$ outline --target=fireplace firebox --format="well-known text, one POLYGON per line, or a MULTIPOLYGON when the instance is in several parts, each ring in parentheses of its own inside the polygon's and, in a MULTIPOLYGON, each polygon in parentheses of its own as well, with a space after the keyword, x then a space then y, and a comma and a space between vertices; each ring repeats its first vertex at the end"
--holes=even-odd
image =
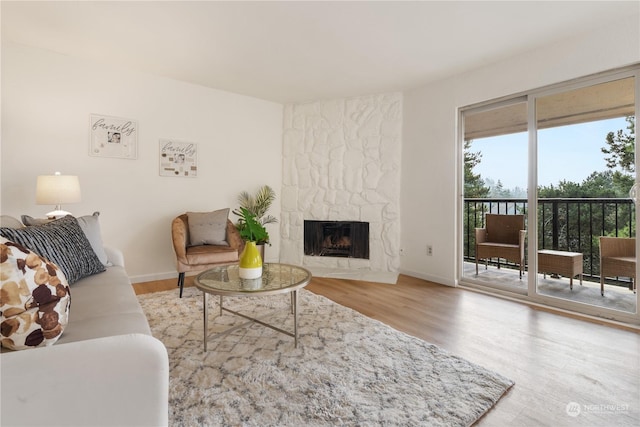
POLYGON ((334 221, 304 220, 304 255, 315 256, 342 257, 369 259, 369 223, 357 221, 334 221))

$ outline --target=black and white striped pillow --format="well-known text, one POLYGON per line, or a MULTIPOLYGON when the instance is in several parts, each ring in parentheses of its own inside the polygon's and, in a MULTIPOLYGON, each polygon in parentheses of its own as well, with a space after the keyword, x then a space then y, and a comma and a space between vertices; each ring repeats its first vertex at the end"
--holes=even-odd
POLYGON ((0 228, 0 235, 22 245, 59 266, 70 285, 84 277, 105 271, 105 267, 98 258, 86 236, 80 227, 77 219, 69 215, 62 218, 45 224, 17 229, 4 227, 0 228))

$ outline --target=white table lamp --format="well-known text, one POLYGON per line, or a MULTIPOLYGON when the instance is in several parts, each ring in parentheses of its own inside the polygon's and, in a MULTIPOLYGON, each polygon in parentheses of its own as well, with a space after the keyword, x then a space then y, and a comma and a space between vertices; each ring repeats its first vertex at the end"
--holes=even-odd
POLYGON ((71 213, 63 210, 62 209, 62 204, 77 203, 81 201, 81 194, 78 176, 61 175, 59 171, 52 175, 37 176, 36 203, 42 205, 55 205, 55 210, 46 214, 48 218, 58 217, 62 217, 71 213))

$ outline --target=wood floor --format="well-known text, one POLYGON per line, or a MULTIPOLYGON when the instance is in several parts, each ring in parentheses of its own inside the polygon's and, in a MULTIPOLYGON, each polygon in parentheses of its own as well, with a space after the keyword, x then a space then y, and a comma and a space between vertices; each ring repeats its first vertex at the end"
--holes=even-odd
MULTIPOLYGON (((539 309, 523 304, 458 288, 452 288, 401 275, 396 285, 314 277, 306 289, 324 296, 407 333, 437 345, 461 357, 498 372, 515 381, 515 385, 476 425, 483 426, 640 426, 640 333, 587 321, 539 309)), ((176 289, 176 280, 134 284, 137 293, 176 289)), ((186 279, 186 286, 192 286, 193 277, 186 279)))

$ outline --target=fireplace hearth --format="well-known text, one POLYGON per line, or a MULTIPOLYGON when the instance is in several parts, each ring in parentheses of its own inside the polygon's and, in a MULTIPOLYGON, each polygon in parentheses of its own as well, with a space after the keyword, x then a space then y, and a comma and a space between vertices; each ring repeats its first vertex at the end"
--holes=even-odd
POLYGON ((310 256, 343 257, 369 259, 369 223, 357 221, 332 221, 304 220, 304 254, 310 256))

